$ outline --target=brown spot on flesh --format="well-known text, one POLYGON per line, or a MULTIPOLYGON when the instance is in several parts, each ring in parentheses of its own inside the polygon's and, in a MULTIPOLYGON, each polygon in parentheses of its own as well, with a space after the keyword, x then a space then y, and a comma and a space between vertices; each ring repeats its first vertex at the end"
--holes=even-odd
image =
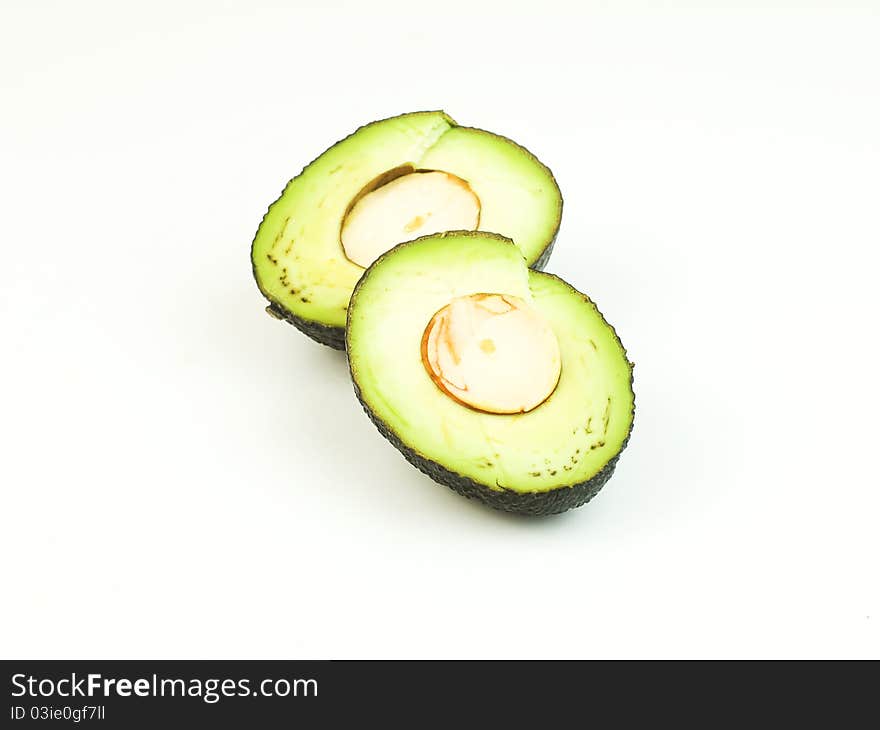
POLYGON ((404 230, 408 233, 410 233, 422 226, 425 222, 425 218, 417 215, 405 225, 404 230))

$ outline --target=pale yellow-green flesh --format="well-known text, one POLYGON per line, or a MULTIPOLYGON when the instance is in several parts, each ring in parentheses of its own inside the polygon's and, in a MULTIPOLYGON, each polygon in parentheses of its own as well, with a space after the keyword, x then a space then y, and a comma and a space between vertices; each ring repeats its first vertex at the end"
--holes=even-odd
POLYGON ((521 250, 529 266, 538 258, 551 237, 559 218, 561 199, 558 188, 549 171, 520 147, 511 141, 484 131, 462 127, 456 127, 447 131, 426 153, 419 163, 423 168, 448 171, 467 181, 481 203, 479 230, 497 233, 513 240, 521 250))
MULTIPOLYGON (((300 317, 336 327, 344 327, 351 290, 365 270, 347 259, 340 243, 341 224, 353 198, 380 175, 403 165, 449 172, 467 181, 481 201, 480 230, 498 232, 515 240, 528 264, 535 262, 555 233, 561 208, 561 196, 549 170, 522 148, 501 137, 483 131, 459 127, 443 112, 425 112, 405 115, 367 125, 326 151, 289 184, 282 195, 270 208, 257 233, 252 252, 255 276, 265 296, 300 317)), ((401 241, 390 241, 389 247, 401 241)))
POLYGON ((522 492, 546 491, 588 480, 619 452, 631 426, 633 406, 630 366, 616 335, 588 299, 557 278, 527 269, 516 248, 501 239, 484 237, 431 237, 397 248, 374 265, 360 285, 351 306, 348 346, 353 375, 366 404, 409 448, 451 470, 492 488, 502 487, 522 492), (558 386, 547 401, 527 414, 501 415, 481 413, 460 404, 442 392, 428 376, 421 360, 420 343, 424 328, 434 314, 454 297, 486 292, 510 294, 526 300, 550 322, 559 341, 563 367, 558 386))

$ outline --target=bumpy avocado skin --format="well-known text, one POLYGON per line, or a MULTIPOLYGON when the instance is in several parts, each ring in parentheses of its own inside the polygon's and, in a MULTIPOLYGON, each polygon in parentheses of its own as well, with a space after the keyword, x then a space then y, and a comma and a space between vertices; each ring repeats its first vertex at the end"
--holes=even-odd
POLYGON ((562 513, 587 503, 594 497, 611 477, 621 453, 625 449, 630 437, 632 426, 618 453, 595 475, 589 480, 572 485, 543 492, 522 493, 507 489, 493 490, 467 477, 447 469, 433 460, 428 459, 406 446, 394 432, 371 410, 362 397, 359 386, 354 383, 355 393, 364 410, 380 432, 411 464, 438 483, 446 486, 464 497, 475 500, 493 509, 520 515, 538 517, 562 513))
POLYGON ((274 318, 288 322, 313 340, 337 350, 345 350, 345 330, 342 328, 326 325, 319 322, 299 317, 274 301, 266 309, 267 313, 274 318))
MULTIPOLYGON (((271 304, 265 309, 272 317, 290 323, 313 340, 319 343, 341 351, 345 350, 345 328, 323 324, 317 321, 300 317, 272 299, 261 285, 253 254, 253 248, 256 242, 256 235, 251 244, 251 265, 254 278, 261 293, 271 304)), ((556 215, 553 235, 538 258, 529 268, 542 272, 549 260, 559 232, 564 204, 560 192, 560 200, 556 215)), ((336 142, 305 166, 302 171, 288 182, 284 189, 299 178, 309 167, 328 151, 366 127, 387 119, 381 119, 363 125, 346 137, 336 142)), ((526 154, 547 170, 552 180, 557 183, 551 170, 534 155, 530 150, 502 135, 492 134, 512 142, 523 149, 526 154)), ((448 115, 442 112, 449 122, 454 126, 460 126, 448 115)), ((469 128, 481 133, 486 131, 473 128, 469 128)), ((414 112, 418 113, 432 113, 430 112, 414 112)))
POLYGON ((536 271, 543 271, 551 256, 556 240, 558 234, 559 224, 557 223, 556 229, 551 239, 536 261, 528 268, 530 268, 536 271))

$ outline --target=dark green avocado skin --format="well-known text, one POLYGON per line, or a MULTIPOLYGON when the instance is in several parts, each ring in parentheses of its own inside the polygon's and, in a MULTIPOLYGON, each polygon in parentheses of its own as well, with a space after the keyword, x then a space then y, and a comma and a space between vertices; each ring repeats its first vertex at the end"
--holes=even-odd
POLYGON ((330 347, 337 350, 345 350, 345 328, 330 326, 315 321, 302 318, 295 315, 274 301, 266 309, 267 313, 274 318, 287 321, 316 342, 330 347))
POLYGON ((438 483, 446 486, 464 497, 475 500, 493 509, 520 515, 537 517, 558 514, 583 505, 591 500, 612 476, 620 455, 628 443, 629 434, 617 454, 592 479, 572 485, 543 492, 523 493, 507 489, 493 490, 467 477, 452 471, 410 449, 401 440, 366 404, 356 383, 354 383, 355 393, 365 412, 383 436, 400 451, 411 464, 438 483))
POLYGON ((558 232, 558 226, 556 232, 548 244, 539 257, 530 268, 537 271, 542 271, 548 262, 552 253, 558 232))

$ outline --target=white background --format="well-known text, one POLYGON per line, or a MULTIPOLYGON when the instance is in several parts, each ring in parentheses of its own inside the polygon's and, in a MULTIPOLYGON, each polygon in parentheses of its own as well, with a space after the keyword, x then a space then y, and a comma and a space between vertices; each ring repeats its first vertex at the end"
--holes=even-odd
POLYGON ((6 2, 0 18, 0 247, 0 483, 0 655, 6 658, 651 657, 880 657, 877 284, 880 235, 880 5, 728 3, 518 3, 262 2, 6 2), (566 201, 560 237, 549 268, 592 296, 619 332, 636 365, 637 413, 633 437, 614 478, 591 504, 556 518, 532 521, 487 511, 416 473, 376 432, 353 397, 343 357, 267 316, 250 272, 249 243, 266 208, 304 164, 363 122, 407 111, 444 107, 457 121, 508 135, 536 152, 555 172, 566 201))

